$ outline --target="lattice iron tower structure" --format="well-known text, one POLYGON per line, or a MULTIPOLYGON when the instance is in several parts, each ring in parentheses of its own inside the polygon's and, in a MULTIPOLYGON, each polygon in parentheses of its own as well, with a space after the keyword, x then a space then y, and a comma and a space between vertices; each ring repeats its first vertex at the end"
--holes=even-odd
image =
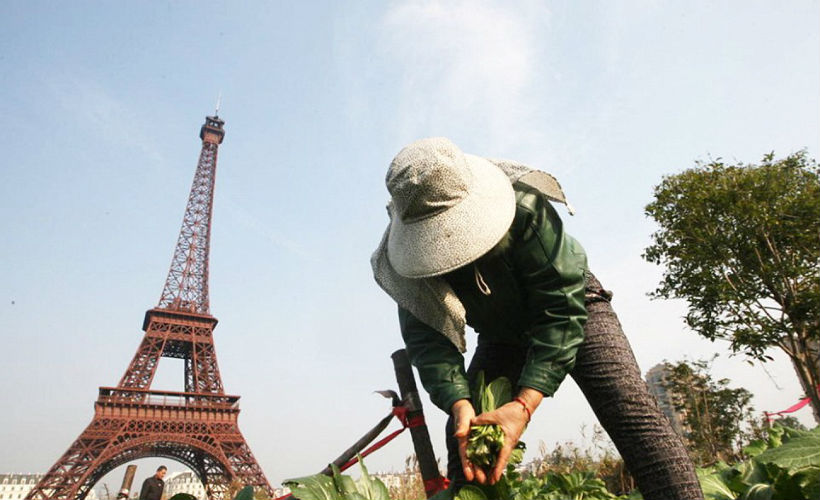
POLYGON ((194 471, 205 486, 209 499, 223 499, 233 480, 264 490, 273 497, 273 491, 238 427, 239 396, 225 394, 218 367, 212 335, 218 320, 209 314, 208 269, 211 220, 218 149, 224 138, 224 122, 216 114, 207 118, 200 131, 202 148, 172 262, 158 306, 146 312, 143 323, 144 337, 117 387, 100 387, 93 420, 25 498, 30 499, 84 499, 93 486, 107 473, 120 465, 143 457, 166 457, 182 463, 194 471), (184 359, 184 392, 152 390, 151 384, 161 357, 184 359))

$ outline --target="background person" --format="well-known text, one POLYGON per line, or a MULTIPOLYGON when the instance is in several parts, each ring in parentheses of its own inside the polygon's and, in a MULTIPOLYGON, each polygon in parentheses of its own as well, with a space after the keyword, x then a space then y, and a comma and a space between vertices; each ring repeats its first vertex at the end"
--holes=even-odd
POLYGON ((140 492, 139 500, 161 500, 162 494, 164 487, 164 481, 163 479, 167 471, 167 466, 161 465, 156 471, 155 475, 146 479, 143 483, 140 492))

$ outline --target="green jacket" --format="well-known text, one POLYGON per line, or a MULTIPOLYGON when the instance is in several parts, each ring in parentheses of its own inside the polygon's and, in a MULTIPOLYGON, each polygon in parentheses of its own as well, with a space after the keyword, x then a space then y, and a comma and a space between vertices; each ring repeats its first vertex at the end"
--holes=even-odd
MULTIPOLYGON (((535 389, 547 396, 552 396, 568 372, 574 365, 576 351, 583 340, 586 311, 584 306, 586 259, 583 249, 573 238, 564 232, 562 222, 552 206, 541 192, 525 184, 515 182, 516 214, 509 232, 498 246, 473 264, 447 274, 444 278, 454 290, 466 309, 466 322, 479 334, 480 342, 509 343, 528 347, 527 359, 517 385, 535 389)), ((422 384, 429 394, 433 403, 448 413, 457 399, 470 398, 470 389, 465 372, 463 356, 457 347, 438 331, 422 322, 401 306, 399 312, 401 330, 411 363, 418 369, 422 384)))

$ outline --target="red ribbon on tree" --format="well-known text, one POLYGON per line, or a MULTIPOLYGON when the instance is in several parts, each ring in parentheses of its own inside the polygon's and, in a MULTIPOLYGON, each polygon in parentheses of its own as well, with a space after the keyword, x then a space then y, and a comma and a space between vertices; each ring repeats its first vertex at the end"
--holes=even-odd
POLYGON ((777 412, 764 412, 767 419, 770 423, 773 419, 773 416, 782 416, 783 414, 792 413, 803 408, 810 403, 810 398, 806 397, 795 404, 784 410, 777 412))
MULTIPOLYGON (((795 404, 784 410, 777 412, 763 412, 769 422, 773 420, 772 416, 781 416, 784 414, 792 413, 797 411, 808 405, 810 401, 810 397, 805 397, 795 404)), ((820 395, 820 385, 818 385, 818 395, 820 395)))

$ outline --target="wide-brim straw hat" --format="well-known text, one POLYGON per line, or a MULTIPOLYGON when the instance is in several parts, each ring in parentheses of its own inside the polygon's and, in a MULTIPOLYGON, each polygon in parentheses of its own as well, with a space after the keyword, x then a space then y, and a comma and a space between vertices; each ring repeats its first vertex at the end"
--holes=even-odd
POLYGON ((484 158, 464 153, 447 138, 429 138, 414 142, 401 150, 391 163, 386 178, 386 184, 392 198, 389 208, 391 217, 387 247, 388 260, 398 274, 410 278, 423 278, 441 275, 475 261, 495 246, 510 228, 515 214, 515 196, 509 177, 495 165, 484 158))

